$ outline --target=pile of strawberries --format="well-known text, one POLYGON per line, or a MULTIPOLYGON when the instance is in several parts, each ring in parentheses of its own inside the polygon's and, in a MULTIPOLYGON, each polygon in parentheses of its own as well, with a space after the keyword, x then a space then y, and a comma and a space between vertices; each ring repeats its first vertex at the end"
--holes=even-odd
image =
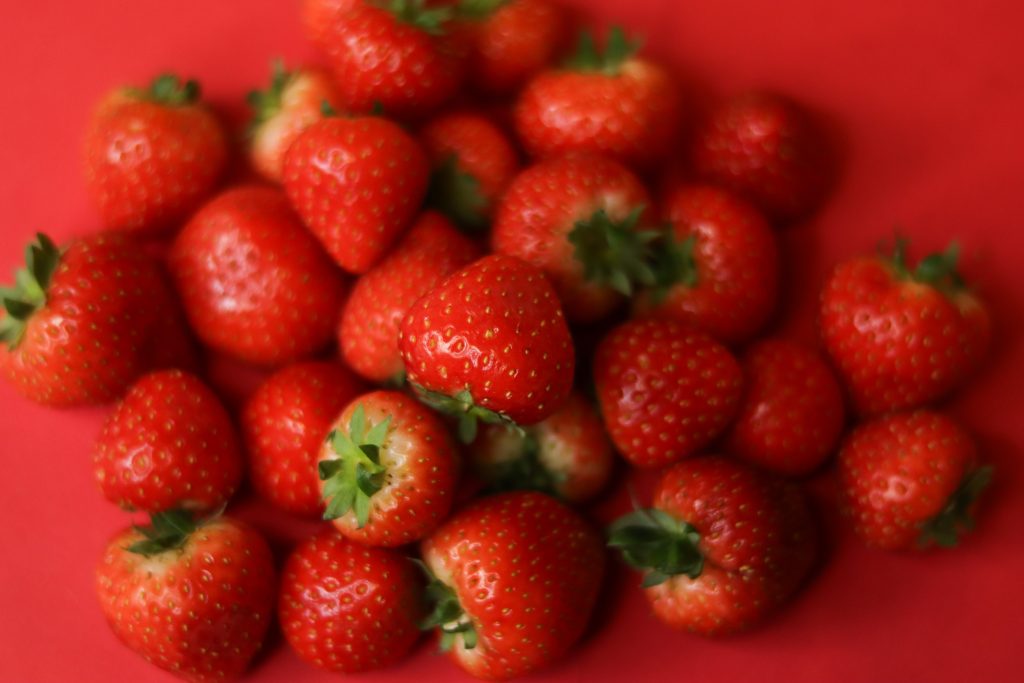
POLYGON ((461 668, 483 679, 506 679, 533 672, 564 656, 584 633, 602 586, 607 544, 638 572, 656 618, 705 637, 733 633, 764 621, 804 585, 819 561, 820 529, 799 480, 834 459, 844 513, 865 543, 888 549, 953 545, 990 476, 963 427, 931 406, 962 386, 987 352, 990 318, 956 272, 956 248, 911 263, 901 242, 891 255, 865 255, 838 265, 822 289, 819 324, 825 354, 783 338, 758 339, 780 304, 778 229, 811 215, 828 193, 828 145, 808 115, 786 98, 759 92, 724 101, 685 134, 681 124, 692 111, 667 68, 647 58, 616 28, 597 42, 585 31, 572 53, 572 21, 552 0, 307 0, 304 24, 330 67, 275 68, 269 90, 251 95, 254 117, 246 139, 251 178, 221 187, 232 154, 229 136, 190 81, 162 75, 147 88, 120 88, 100 104, 86 132, 85 179, 105 230, 59 247, 42 234, 27 248, 25 268, 2 294, 0 371, 26 397, 43 405, 70 407, 117 401, 94 448, 96 481, 108 501, 152 518, 113 537, 97 570, 99 602, 116 636, 148 660, 191 681, 217 680, 242 673, 262 644, 275 613, 289 645, 312 666, 349 673, 384 667, 403 658, 428 628, 461 668), (223 512, 245 477, 267 502, 292 515, 330 520, 318 534, 295 547, 280 573, 260 533, 223 512), (594 499, 621 477, 617 457, 636 468, 663 468, 652 499, 602 532, 575 506, 594 499), (235 416, 203 379, 197 340, 207 350, 274 370, 235 416))

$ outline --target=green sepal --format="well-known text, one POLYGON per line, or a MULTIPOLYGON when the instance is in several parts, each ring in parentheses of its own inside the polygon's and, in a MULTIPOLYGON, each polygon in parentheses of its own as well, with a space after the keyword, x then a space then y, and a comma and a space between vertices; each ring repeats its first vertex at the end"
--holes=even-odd
POLYGON ((637 229, 637 225, 644 211, 643 205, 633 209, 625 219, 613 220, 604 208, 598 209, 588 218, 577 221, 567 237, 574 248, 574 257, 582 264, 585 278, 590 281, 607 286, 626 296, 631 296, 637 287, 656 287, 665 283, 668 278, 658 273, 660 268, 658 242, 665 238, 665 233, 658 230, 637 229))
POLYGON ((380 450, 385 441, 390 427, 391 417, 386 418, 367 430, 364 407, 360 403, 352 413, 347 431, 335 429, 327 437, 327 441, 339 458, 321 461, 318 466, 319 478, 324 481, 323 498, 326 505, 323 516, 325 520, 337 519, 352 510, 356 516, 358 528, 363 528, 369 520, 370 500, 383 486, 387 469, 380 463, 380 450))
POLYGON ((645 570, 643 586, 648 587, 661 583, 676 575, 685 575, 693 579, 698 578, 703 570, 704 558, 699 549, 700 533, 688 523, 660 510, 654 509, 639 509, 616 520, 608 529, 608 546, 620 549, 625 562, 636 569, 645 570))
POLYGON ((249 92, 245 98, 252 111, 252 117, 249 124, 250 133, 263 123, 271 119, 281 110, 284 92, 294 74, 288 71, 281 59, 273 59, 271 67, 271 77, 269 86, 264 90, 254 90, 249 92))
POLYGON ((495 492, 526 490, 537 491, 557 497, 557 485, 565 478, 550 471, 540 460, 540 446, 535 436, 527 431, 525 434, 516 434, 515 437, 521 440, 518 456, 489 466, 481 473, 487 481, 489 490, 495 492))
POLYGON ((183 509, 175 509, 151 515, 151 522, 149 526, 134 526, 133 528, 143 535, 145 539, 132 544, 125 549, 130 552, 148 557, 170 550, 181 548, 187 541, 189 537, 199 526, 191 512, 183 509))
POLYGON ((522 428, 507 416, 476 404, 473 400, 473 396, 468 389, 464 389, 453 396, 426 389, 412 381, 412 387, 421 401, 438 412, 458 418, 459 422, 459 440, 466 444, 475 442, 479 423, 483 422, 487 424, 499 424, 515 430, 521 434, 525 434, 522 428))
POLYGON ((474 176, 459 169, 456 155, 452 154, 433 171, 427 198, 427 205, 446 215, 458 226, 469 232, 478 232, 486 228, 488 202, 481 192, 479 182, 474 176))
POLYGON ((190 79, 183 81, 175 74, 166 73, 158 76, 152 81, 147 89, 143 91, 133 90, 137 95, 150 101, 167 106, 184 106, 193 104, 199 100, 201 93, 200 85, 196 80, 190 79))
POLYGON ((960 536, 974 528, 974 520, 970 513, 974 503, 985 489, 990 485, 994 472, 993 466, 983 466, 967 474, 963 479, 955 492, 951 495, 942 511, 925 524, 918 539, 919 545, 923 547, 933 544, 946 548, 954 547, 958 544, 960 536))
POLYGON ((680 285, 687 288, 694 288, 699 282, 698 271, 694 255, 696 244, 696 236, 690 235, 681 241, 677 240, 670 229, 666 229, 653 251, 652 267, 655 274, 655 285, 649 290, 655 303, 661 302, 673 286, 680 285))
POLYGON ((456 8, 456 13, 459 18, 474 20, 482 20, 489 17, 504 5, 510 0, 461 0, 456 8))
POLYGON ((15 273, 13 286, 0 288, 0 302, 6 314, 0 322, 0 342, 6 343, 9 349, 14 349, 20 341, 24 333, 26 324, 32 315, 47 302, 47 290, 53 275, 60 261, 61 252, 51 239, 43 233, 37 233, 36 239, 27 246, 25 252, 25 267, 15 273))
POLYGON ((424 593, 430 612, 417 626, 424 631, 436 628, 440 630, 439 649, 443 652, 449 651, 454 644, 457 636, 461 635, 465 649, 474 649, 478 641, 476 629, 471 620, 461 607, 455 592, 450 586, 437 579, 426 564, 419 560, 412 560, 428 577, 428 584, 424 593))
POLYGON ((455 16, 455 9, 449 6, 429 7, 426 0, 391 0, 384 3, 385 8, 389 10, 400 22, 413 26, 431 35, 443 35, 446 24, 455 16))
POLYGON ((619 26, 613 26, 609 31, 607 40, 603 52, 598 49, 592 33, 587 30, 581 31, 576 51, 565 63, 566 68, 578 71, 591 72, 600 72, 610 76, 618 75, 623 64, 640 50, 642 42, 638 40, 632 40, 627 37, 623 29, 619 26))
POLYGON ((967 286, 957 270, 957 265, 960 253, 959 245, 954 241, 942 252, 930 254, 921 259, 915 268, 910 267, 907 256, 908 239, 897 237, 890 261, 898 276, 902 279, 929 285, 948 295, 963 291, 967 286))

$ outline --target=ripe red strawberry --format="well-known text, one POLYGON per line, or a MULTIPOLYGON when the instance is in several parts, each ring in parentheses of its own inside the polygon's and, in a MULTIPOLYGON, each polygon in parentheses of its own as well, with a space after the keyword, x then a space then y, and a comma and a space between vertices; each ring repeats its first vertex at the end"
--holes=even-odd
POLYGON ((678 463, 664 473, 656 486, 651 509, 639 510, 619 519, 611 528, 609 545, 620 549, 627 563, 644 572, 643 589, 656 617, 668 625, 706 636, 725 635, 746 629, 762 621, 790 597, 807 576, 817 556, 817 539, 805 499, 793 483, 785 483, 744 465, 719 457, 702 457, 678 463))
POLYGON ((391 253, 375 267, 358 279, 344 307, 338 330, 339 347, 347 364, 365 378, 378 383, 400 380, 404 372, 398 345, 400 324, 411 306, 445 277, 474 260, 479 254, 479 248, 437 213, 425 212, 391 253))
POLYGON ((465 77, 468 42, 462 31, 452 21, 452 7, 434 7, 425 0, 385 0, 381 2, 358 0, 336 14, 325 38, 325 49, 345 101, 351 111, 366 113, 379 106, 389 116, 401 118, 420 117, 444 104, 457 93, 465 77))
POLYGON ((264 381, 248 401, 241 416, 241 428, 247 448, 250 478, 255 489, 262 497, 281 509, 297 515, 318 516, 322 513, 317 466, 321 448, 333 422, 345 407, 362 392, 361 382, 342 364, 331 362, 301 362, 281 369, 264 381))
POLYGON ((842 391, 832 371, 816 352, 799 344, 781 339, 767 339, 749 348, 742 359, 745 387, 738 415, 726 439, 726 451, 751 464, 787 475, 807 474, 820 466, 835 450, 844 427, 844 408, 842 391))
POLYGON ((347 286, 314 238, 305 231, 282 192, 268 187, 245 186, 226 191, 206 204, 179 233, 172 247, 169 265, 193 330, 206 345, 246 361, 264 365, 282 364, 309 355, 329 344, 347 286))
POLYGON ((922 410, 879 418, 861 425, 845 441, 839 456, 839 469, 844 513, 852 522, 855 532, 868 545, 891 550, 920 548, 935 544, 945 547, 955 546, 961 533, 974 528, 971 514, 974 503, 992 478, 992 468, 980 465, 975 445, 969 435, 953 420, 943 414, 922 410))
POLYGON ((534 157, 550 157, 572 152, 589 152, 604 153, 630 165, 649 167, 663 159, 674 150, 680 127, 682 105, 677 86, 668 72, 660 65, 635 55, 636 46, 629 43, 620 28, 612 28, 603 55, 598 53, 589 34, 583 34, 577 55, 563 68, 543 71, 527 84, 516 103, 514 115, 516 131, 526 150, 534 157))
POLYGON ((177 511, 155 515, 151 528, 132 527, 116 535, 109 544, 97 569, 97 592, 101 608, 114 633, 127 646, 153 664, 184 679, 197 682, 220 681, 240 675, 261 645, 270 623, 276 588, 273 560, 267 544, 259 534, 245 524, 225 516, 195 523, 188 513, 177 511))
POLYGON ((301 11, 302 24, 307 38, 318 48, 326 50, 331 27, 337 14, 348 9, 361 1, 359 0, 303 0, 301 11))
POLYGON ((708 186, 679 184, 668 190, 664 206, 664 217, 671 223, 675 239, 683 248, 683 268, 678 283, 664 290, 646 293, 637 303, 636 309, 642 314, 676 319, 706 332, 725 344, 738 344, 755 335, 767 322, 776 306, 778 284, 779 256, 775 235, 762 215, 752 206, 728 192, 708 186))
POLYGON ((396 547, 422 538, 432 531, 447 515, 452 503, 458 473, 455 448, 443 422, 427 408, 405 394, 393 391, 376 391, 357 398, 335 420, 320 453, 319 472, 322 496, 326 506, 325 516, 345 537, 366 545, 396 547))
POLYGON ((552 498, 536 492, 514 492, 482 498, 455 515, 421 544, 423 559, 435 578, 427 592, 437 605, 427 624, 439 627, 442 646, 459 666, 476 677, 501 681, 538 671, 564 656, 581 637, 590 620, 604 573, 605 556, 600 536, 574 511, 552 498))
POLYGON ((99 488, 108 500, 126 509, 155 513, 177 508, 210 512, 225 504, 237 488, 242 476, 242 455, 231 419, 218 397, 196 377, 178 370, 166 370, 148 374, 135 383, 107 419, 94 449, 94 467, 99 488))
POLYGON ((725 430, 738 410, 742 387, 742 374, 738 363, 728 351, 705 334, 671 320, 633 320, 613 329, 598 346, 594 362, 595 387, 606 427, 617 448, 630 463, 639 467, 659 467, 697 453, 725 430))
POLYGON ((421 574, 410 559, 394 551, 363 546, 345 539, 330 527, 303 542, 292 552, 284 567, 279 602, 279 618, 285 637, 300 658, 313 665, 333 672, 354 673, 384 668, 394 664, 407 656, 420 635, 418 624, 423 615, 421 574))
POLYGON ((175 75, 158 76, 147 89, 121 88, 106 97, 93 114, 86 133, 84 155, 86 184, 105 226, 111 229, 152 232, 174 228, 212 193, 226 166, 228 151, 226 137, 219 122, 199 100, 199 85, 194 81, 181 82, 175 75))
POLYGON ((0 373, 26 398, 48 406, 69 407, 103 403, 120 396, 137 377, 152 368, 157 361, 171 360, 158 352, 162 349, 156 338, 176 316, 168 307, 172 298, 158 264, 129 239, 121 235, 100 235, 74 240, 61 249, 41 233, 26 250, 26 267, 16 274, 16 285, 0 289, 0 373))
POLYGON ((350 272, 363 274, 379 261, 411 223, 421 206, 429 182, 429 163, 419 144, 394 122, 375 117, 353 118, 328 117, 310 126, 289 148, 285 156, 284 183, 288 196, 304 223, 322 243, 337 263, 350 272))
POLYGON ((817 207, 826 188, 827 162, 823 153, 825 143, 805 112, 785 98, 770 93, 748 93, 723 102, 711 113, 698 133, 695 146, 694 163, 700 175, 745 197, 776 221, 791 222, 804 217, 817 207))
POLYGON ((511 421, 523 425, 535 424, 562 408, 570 393, 575 365, 574 347, 555 292, 541 271, 517 258, 498 254, 490 255, 453 274, 414 304, 401 325, 399 346, 410 382, 425 400, 442 411, 460 416, 460 437, 467 443, 473 440, 478 419, 490 423, 511 421))
POLYGON ((460 225, 472 229, 480 229, 489 223, 495 205, 518 169, 517 153, 512 143, 501 129, 485 116, 469 112, 455 112, 440 116, 430 121, 420 130, 420 138, 435 168, 430 190, 429 203, 460 225))
POLYGON ((955 244, 943 254, 934 254, 922 260, 913 270, 906 261, 903 244, 899 244, 893 258, 861 257, 839 264, 823 289, 819 324, 824 343, 860 414, 869 415, 916 407, 942 398, 964 382, 986 354, 991 334, 991 322, 985 306, 967 289, 955 269, 958 251, 955 244))
POLYGON ((248 100, 253 112, 249 130, 249 156, 254 169, 268 180, 280 183, 283 177, 284 157, 288 148, 306 128, 323 118, 323 103, 335 110, 343 109, 343 102, 331 75, 325 70, 315 67, 305 67, 287 72, 280 61, 274 63, 271 83, 265 91, 254 91, 249 94, 248 100))
POLYGON ((597 412, 585 397, 574 393, 559 411, 522 432, 503 425, 485 425, 468 451, 470 461, 480 477, 494 488, 503 490, 530 489, 552 494, 572 503, 582 503, 601 493, 608 483, 612 472, 613 456, 612 448, 597 412))

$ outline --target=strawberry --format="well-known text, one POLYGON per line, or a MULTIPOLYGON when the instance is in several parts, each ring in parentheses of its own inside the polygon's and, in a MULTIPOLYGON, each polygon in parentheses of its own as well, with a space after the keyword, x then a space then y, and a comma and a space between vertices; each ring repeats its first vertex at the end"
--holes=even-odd
POLYGON ((779 255, 775 236, 768 223, 754 207, 728 192, 708 186, 679 184, 668 190, 664 205, 664 217, 672 225, 675 241, 682 245, 684 254, 682 270, 678 283, 667 288, 647 293, 639 299, 635 308, 639 314, 673 318, 706 332, 725 344, 737 344, 747 340, 763 327, 775 309, 779 275, 779 255))
POLYGON ((333 21, 338 14, 349 9, 361 0, 303 0, 301 11, 301 17, 306 36, 316 47, 325 50, 333 21))
POLYGON ((580 639, 589 622, 603 577, 605 557, 600 537, 582 517, 554 499, 536 492, 513 492, 482 498, 456 514, 421 544, 423 558, 434 578, 427 592, 437 605, 426 623, 439 628, 442 646, 459 666, 478 678, 502 680, 534 673, 562 657, 580 639))
POLYGON ((61 249, 41 233, 26 249, 26 268, 17 272, 15 286, 0 289, 0 373, 25 397, 43 405, 69 407, 103 403, 120 396, 137 377, 152 368, 157 360, 167 361, 156 338, 175 317, 169 307, 173 299, 158 264, 124 235, 97 235, 74 240, 61 249))
POLYGON ((305 231, 282 192, 268 187, 242 186, 220 194, 197 212, 176 238, 170 254, 170 268, 193 330, 206 345, 248 362, 265 365, 283 364, 308 355, 329 344, 347 285, 313 237, 305 231))
POLYGON ((188 512, 172 511, 155 515, 151 527, 125 529, 111 540, 98 567, 96 585, 100 606, 115 635, 131 649, 158 667, 193 682, 219 681, 242 674, 260 647, 270 623, 276 587, 274 566, 269 548, 261 536, 248 526, 227 516, 196 522, 188 512))
POLYGON ((635 56, 636 46, 628 41, 620 28, 611 29, 604 53, 599 55, 589 34, 583 33, 577 54, 562 68, 543 71, 526 85, 515 104, 514 118, 516 131, 526 150, 534 157, 550 157, 572 152, 591 152, 607 154, 630 166, 651 167, 671 153, 679 133, 682 105, 676 82, 663 67, 649 60, 635 56))
POLYGON ((433 212, 424 212, 391 253, 375 267, 357 280, 344 307, 338 330, 339 347, 347 364, 366 379, 380 383, 402 379, 404 370, 398 346, 400 324, 411 306, 446 276, 473 261, 479 255, 479 248, 459 232, 442 216, 433 212))
POLYGON ((557 411, 569 399, 575 366, 574 347, 555 292, 541 271, 517 258, 498 254, 487 256, 446 278, 411 307, 400 328, 399 346, 410 382, 424 400, 442 411, 460 416, 460 436, 466 444, 474 440, 477 422, 535 424, 557 411))
POLYGON ((748 93, 727 100, 713 110, 697 133, 693 163, 701 176, 746 197, 775 221, 792 222, 805 217, 820 203, 826 188, 827 164, 823 151, 825 144, 806 112, 785 98, 771 93, 748 93))
POLYGON ((434 166, 429 202, 461 226, 476 230, 486 226, 491 217, 494 206, 518 169, 517 153, 512 143, 499 127, 483 115, 469 112, 454 112, 437 117, 429 122, 421 129, 419 137, 434 166))
POLYGON ((332 109, 342 109, 342 101, 331 75, 325 70, 315 67, 305 67, 287 72, 282 63, 276 60, 273 67, 270 86, 264 91, 253 91, 248 96, 248 101, 253 111, 253 116, 249 126, 249 155, 252 166, 265 178, 279 184, 282 180, 285 153, 294 140, 308 127, 323 117, 324 102, 332 109))
POLYGON ((393 391, 376 391, 357 398, 335 420, 320 453, 318 466, 323 500, 326 504, 325 519, 331 520, 343 536, 366 545, 393 547, 421 539, 435 528, 447 515, 452 503, 457 476, 457 464, 454 444, 440 418, 408 395, 393 391))
POLYGON ((395 551, 363 546, 345 539, 333 529, 326 529, 300 544, 290 555, 284 567, 279 600, 279 618, 285 637, 300 658, 313 665, 333 672, 354 673, 384 668, 396 663, 408 655, 420 636, 418 622, 423 616, 421 575, 411 560, 395 551))
POLYGON ((247 448, 252 485, 260 495, 280 509, 296 515, 315 516, 322 514, 317 466, 321 447, 337 415, 362 392, 361 382, 345 367, 338 363, 308 361, 288 366, 276 372, 264 381, 247 402, 241 416, 241 428, 247 448))
POLYGON ((670 626, 706 636, 726 635, 744 630, 764 620, 796 590, 807 576, 817 555, 817 540, 806 501, 795 485, 782 482, 742 464, 719 457, 701 457, 676 464, 664 472, 656 486, 651 508, 626 515, 612 524, 609 544, 621 550, 626 563, 644 572, 643 590, 657 618, 670 626))
POLYGON ((991 480, 992 468, 980 465, 975 445, 964 429, 948 416, 930 411, 920 410, 882 417, 861 425, 848 436, 840 452, 838 467, 844 513, 851 521, 855 532, 867 545, 892 550, 920 548, 935 544, 944 547, 955 547, 961 534, 973 528, 971 513, 976 500, 991 480))
POLYGON ((526 428, 524 432, 501 425, 485 425, 468 451, 471 464, 484 481, 501 490, 530 489, 552 494, 572 503, 582 503, 600 494, 610 480, 613 464, 612 448, 597 412, 583 395, 574 393, 560 410, 537 424, 526 428))
POLYGON ((284 186, 289 198, 305 224, 322 243, 337 263, 350 272, 363 274, 379 261, 411 223, 420 209, 429 182, 429 164, 425 154, 416 141, 394 122, 374 117, 351 118, 328 117, 308 127, 287 150, 284 165, 284 186))
POLYGON ((986 353, 991 336, 989 311, 966 287, 956 271, 957 247, 953 244, 946 252, 925 257, 913 270, 907 262, 904 243, 898 244, 893 258, 861 257, 839 264, 822 291, 819 325, 824 344, 843 380, 859 413, 869 415, 917 407, 944 397, 965 381, 986 353))
POLYGON ((759 342, 747 350, 742 359, 745 387, 737 417, 725 441, 727 452, 753 465, 788 475, 803 475, 815 470, 833 453, 841 436, 844 424, 844 407, 842 391, 831 369, 814 351, 799 344, 781 339, 770 339, 759 342))
POLYGON ((199 100, 200 88, 196 81, 181 82, 175 75, 158 76, 147 89, 121 88, 108 95, 93 113, 85 135, 84 157, 86 185, 106 227, 117 230, 156 232, 174 228, 213 192, 226 167, 228 156, 227 140, 220 123, 199 100))
POLYGON ((595 388, 605 424, 616 447, 631 464, 640 467, 659 467, 697 453, 725 430, 738 410, 742 387, 742 374, 738 363, 729 351, 704 334, 675 321, 663 320, 633 320, 613 329, 599 344, 594 361, 595 388))
POLYGON ((95 477, 105 498, 125 509, 155 513, 177 508, 211 511, 226 504, 240 483, 243 467, 241 450, 229 415, 215 394, 196 377, 178 370, 151 372, 134 384, 107 419, 94 448, 95 477))

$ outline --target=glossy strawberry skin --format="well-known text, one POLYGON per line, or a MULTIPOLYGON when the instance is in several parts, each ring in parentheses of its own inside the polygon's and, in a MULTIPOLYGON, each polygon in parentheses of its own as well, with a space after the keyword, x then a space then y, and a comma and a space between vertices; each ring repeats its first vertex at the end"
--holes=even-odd
POLYGON ((307 233, 278 189, 245 185, 222 193, 197 212, 177 237, 171 249, 169 266, 193 330, 206 345, 247 362, 263 365, 283 364, 312 354, 328 344, 348 285, 313 238, 307 233))
POLYGON ((303 221, 342 268, 353 273, 364 273, 380 260, 411 223, 419 210, 428 186, 430 164, 419 144, 395 123, 376 117, 352 118, 330 117, 310 126, 290 147, 285 156, 284 185, 290 200, 303 221))
POLYGON ((181 549, 172 550, 150 557, 130 553, 126 547, 144 538, 132 527, 116 535, 107 547, 97 570, 97 592, 102 610, 115 635, 131 649, 155 665, 191 682, 221 681, 241 675, 261 645, 270 623, 276 588, 274 564, 268 545, 257 532, 242 523, 224 516, 198 529, 181 549))
POLYGON ((460 233, 442 215, 432 212, 424 212, 391 253, 372 269, 357 280, 344 307, 338 329, 339 347, 347 364, 367 380, 383 383, 401 376, 404 369, 398 347, 399 327, 410 307, 445 277, 476 259, 480 250, 474 243, 460 233))
POLYGON ((286 640, 301 659, 312 665, 332 672, 353 673, 381 669, 396 663, 408 655, 420 636, 418 624, 423 615, 421 574, 409 558, 390 550, 366 547, 347 540, 332 529, 326 529, 300 544, 290 555, 283 569, 278 615, 286 640))
POLYGON ((755 208, 731 193, 710 186, 678 184, 667 192, 663 210, 664 218, 671 224, 677 243, 694 238, 693 257, 695 280, 692 284, 680 283, 670 288, 660 301, 649 294, 639 300, 636 307, 641 314, 676 319, 706 332, 723 343, 730 345, 744 342, 762 329, 776 308, 779 273, 779 255, 775 236, 769 224, 755 208))
POLYGON ((306 37, 318 48, 325 51, 333 22, 337 14, 348 9, 362 0, 303 0, 301 11, 301 18, 306 37))
POLYGON ((518 258, 498 254, 487 256, 448 277, 412 307, 401 325, 399 346, 410 382, 426 390, 452 397, 468 389, 476 404, 523 425, 535 424, 563 406, 571 391, 575 361, 574 346, 555 293, 542 272, 518 258))
POLYGON ((742 374, 738 363, 726 349, 704 334, 675 321, 651 319, 630 321, 612 330, 599 345, 594 360, 595 387, 606 427, 619 452, 632 464, 639 467, 658 467, 697 453, 726 429, 738 409, 742 388, 742 374))
POLYGON ((321 448, 331 425, 344 408, 363 391, 362 383, 342 364, 331 362, 307 361, 288 366, 276 372, 261 385, 247 402, 241 417, 241 428, 248 454, 250 480, 258 493, 276 507, 295 515, 317 517, 323 512, 316 467, 321 448))
POLYGON ((423 559, 435 576, 454 590, 462 609, 472 622, 478 637, 476 647, 468 651, 458 640, 449 655, 469 674, 488 680, 504 680, 537 671, 559 659, 579 640, 589 621, 603 577, 605 556, 600 536, 575 512, 552 498, 535 492, 514 492, 482 498, 453 516, 421 545, 423 559))

